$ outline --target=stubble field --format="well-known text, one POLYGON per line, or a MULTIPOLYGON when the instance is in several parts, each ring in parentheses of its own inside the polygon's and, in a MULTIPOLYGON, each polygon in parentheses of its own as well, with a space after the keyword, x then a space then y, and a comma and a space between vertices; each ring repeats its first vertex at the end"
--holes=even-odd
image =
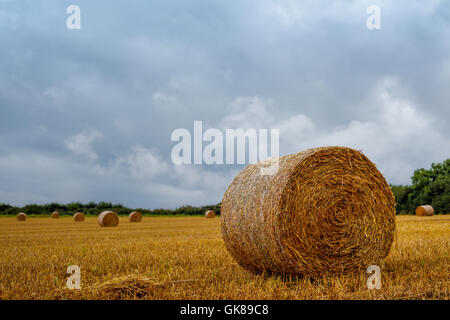
POLYGON ((13 217, 0 217, 0 299, 445 299, 449 300, 450 274, 450 214, 430 217, 398 216, 397 221, 397 236, 390 254, 380 266, 382 286, 380 290, 368 290, 366 283, 368 275, 364 270, 359 273, 341 276, 328 276, 317 279, 253 274, 239 267, 227 252, 220 231, 220 218, 208 219, 201 217, 144 217, 143 223, 129 223, 125 217, 121 217, 119 226, 114 228, 99 228, 96 217, 88 217, 85 222, 75 223, 70 216, 58 219, 42 218, 29 218, 24 222, 19 222, 13 217), (72 264, 81 268, 81 290, 66 289, 67 268, 72 264))

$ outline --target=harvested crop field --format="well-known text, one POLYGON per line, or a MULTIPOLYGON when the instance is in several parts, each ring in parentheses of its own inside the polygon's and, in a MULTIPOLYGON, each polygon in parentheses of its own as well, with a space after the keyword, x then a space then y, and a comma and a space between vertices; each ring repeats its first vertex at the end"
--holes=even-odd
POLYGON ((285 278, 274 275, 254 274, 239 267, 226 250, 220 230, 220 219, 206 219, 202 217, 145 217, 141 224, 128 223, 128 217, 121 217, 117 228, 99 228, 96 217, 86 217, 84 224, 75 223, 72 217, 62 216, 58 219, 29 217, 25 222, 19 222, 16 217, 0 217, 0 299, 449 299, 450 275, 450 215, 437 215, 431 217, 397 216, 397 235, 390 254, 381 265, 381 289, 368 290, 366 283, 368 275, 364 271, 354 274, 316 278, 285 278), (71 265, 78 265, 81 270, 81 290, 66 290, 67 267, 71 265))

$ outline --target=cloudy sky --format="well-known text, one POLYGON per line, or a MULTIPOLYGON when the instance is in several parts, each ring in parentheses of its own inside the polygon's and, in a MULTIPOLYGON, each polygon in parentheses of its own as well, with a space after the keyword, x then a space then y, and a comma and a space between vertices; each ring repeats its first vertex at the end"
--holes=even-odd
POLYGON ((170 151, 177 144, 169 139, 176 128, 185 128, 192 132, 194 120, 202 120, 204 128, 231 128, 280 129, 280 155, 293 153, 315 146, 338 145, 360 149, 374 162, 390 183, 407 185, 414 170, 450 158, 450 1, 323 1, 264 1, 230 0, 180 1, 0 0, 0 202, 21 205, 28 203, 108 201, 134 207, 152 208, 210 204, 220 201, 226 188, 243 165, 173 165, 170 151), (374 4, 381 8, 381 30, 370 30, 366 27, 367 7, 374 4), (68 30, 66 8, 73 3, 81 8, 81 30, 68 30))

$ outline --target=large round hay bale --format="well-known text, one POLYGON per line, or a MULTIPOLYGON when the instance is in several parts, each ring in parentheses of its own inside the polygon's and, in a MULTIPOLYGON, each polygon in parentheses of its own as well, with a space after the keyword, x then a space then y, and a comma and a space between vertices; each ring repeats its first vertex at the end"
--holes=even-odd
POLYGON ((20 221, 25 221, 27 217, 28 216, 24 213, 22 212, 17 215, 17 220, 20 221))
POLYGON ((206 210, 205 217, 208 218, 214 218, 216 215, 214 211, 212 210, 208 210, 207 212, 206 210))
POLYGON ((396 225, 394 196, 384 177, 367 157, 358 151, 343 147, 322 147, 249 165, 236 176, 228 188, 223 198, 221 207, 222 233, 227 249, 237 262, 243 267, 256 272, 270 272, 288 274, 301 274, 311 276, 346 273, 366 268, 370 265, 377 265, 389 253, 395 234, 396 225), (278 168, 273 175, 261 175, 260 168, 267 168, 267 164, 276 165, 278 159, 278 168))
POLYGON ((59 217, 59 212, 58 211, 54 211, 51 215, 51 218, 56 219, 60 218, 59 217))
POLYGON ((111 211, 105 211, 101 213, 98 218, 98 222, 101 227, 112 227, 117 226, 119 222, 119 218, 117 214, 115 212, 111 211))
POLYGON ((82 212, 78 212, 74 214, 73 218, 75 222, 84 222, 85 220, 85 216, 82 212))
POLYGON ((434 214, 434 208, 430 205, 422 205, 417 207, 415 212, 416 214, 416 216, 433 216, 434 214))
POLYGON ((142 220, 142 214, 140 212, 134 211, 131 214, 130 212, 129 218, 129 222, 141 222, 142 220))

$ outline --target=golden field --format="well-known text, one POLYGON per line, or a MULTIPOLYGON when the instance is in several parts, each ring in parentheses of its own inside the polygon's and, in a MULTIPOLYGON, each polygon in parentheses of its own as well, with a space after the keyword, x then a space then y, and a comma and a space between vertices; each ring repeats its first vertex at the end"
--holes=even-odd
POLYGON ((0 299, 449 299, 450 273, 450 215, 438 215, 431 217, 399 216, 397 220, 397 236, 390 254, 380 266, 382 286, 380 290, 369 290, 366 285, 367 275, 365 271, 355 274, 314 279, 252 274, 238 266, 227 252, 220 231, 220 218, 208 219, 201 217, 144 217, 142 223, 129 223, 126 217, 121 217, 119 226, 114 228, 99 228, 96 217, 87 217, 85 222, 74 223, 71 217, 63 217, 59 219, 41 218, 29 218, 24 223, 10 217, 0 217, 0 299), (78 265, 81 269, 81 290, 65 289, 67 277, 66 270, 69 265, 78 265))

